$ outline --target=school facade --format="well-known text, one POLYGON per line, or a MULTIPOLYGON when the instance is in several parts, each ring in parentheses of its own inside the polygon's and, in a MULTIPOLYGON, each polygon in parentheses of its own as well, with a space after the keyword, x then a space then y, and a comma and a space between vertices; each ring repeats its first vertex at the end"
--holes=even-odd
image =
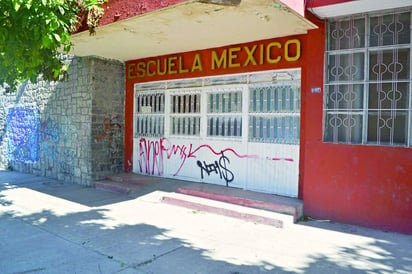
MULTIPOLYGON (((253 0, 231 1, 118 1, 109 1, 95 38, 83 32, 73 35, 74 54, 78 56, 94 55, 123 62, 124 90, 124 112, 121 116, 106 115, 98 140, 92 131, 92 156, 95 147, 105 139, 109 145, 111 132, 120 133, 125 137, 120 146, 123 159, 123 171, 221 185, 298 198, 304 201, 304 214, 315 218, 326 219, 412 234, 412 158, 411 23, 412 1, 360 1, 338 0, 286 1, 253 0), (109 117, 121 117, 115 124, 109 117)), ((91 113, 92 117, 103 105, 103 101, 91 113)))

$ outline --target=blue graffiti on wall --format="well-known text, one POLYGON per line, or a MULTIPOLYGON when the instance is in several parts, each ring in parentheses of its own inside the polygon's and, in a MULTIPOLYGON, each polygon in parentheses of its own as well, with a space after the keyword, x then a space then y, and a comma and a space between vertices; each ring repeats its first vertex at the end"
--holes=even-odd
POLYGON ((50 142, 59 143, 61 138, 61 131, 57 123, 53 123, 50 118, 48 118, 40 123, 40 133, 41 141, 44 142, 50 142))
POLYGON ((42 156, 46 158, 51 162, 52 162, 56 165, 60 166, 60 172, 67 174, 74 175, 74 171, 73 167, 76 154, 74 150, 66 147, 65 144, 67 143, 68 137, 72 135, 69 130, 63 130, 61 126, 57 123, 53 121, 49 118, 41 121, 39 131, 39 138, 41 142, 41 146, 42 156))
POLYGON ((39 160, 39 113, 37 109, 22 107, 18 107, 10 109, 7 118, 7 132, 9 141, 8 144, 8 155, 11 161, 12 160, 28 163, 32 163, 39 160))

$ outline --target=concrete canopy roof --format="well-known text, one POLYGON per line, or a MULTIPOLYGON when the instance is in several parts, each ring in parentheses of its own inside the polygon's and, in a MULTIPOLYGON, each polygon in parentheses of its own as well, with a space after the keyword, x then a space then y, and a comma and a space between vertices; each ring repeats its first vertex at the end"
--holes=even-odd
POLYGON ((78 56, 87 56, 91 55, 124 61, 175 53, 224 46, 234 44, 305 33, 310 29, 315 29, 315 25, 278 0, 242 0, 240 4, 235 6, 218 5, 192 0, 109 24, 96 29, 97 34, 91 37, 87 31, 72 35, 73 47, 71 53, 78 56))
POLYGON ((321 18, 331 18, 351 15, 377 11, 381 11, 387 9, 394 9, 408 7, 412 6, 412 0, 364 0, 360 1, 342 0, 337 0, 333 1, 313 1, 309 4, 308 9, 317 16, 321 18))

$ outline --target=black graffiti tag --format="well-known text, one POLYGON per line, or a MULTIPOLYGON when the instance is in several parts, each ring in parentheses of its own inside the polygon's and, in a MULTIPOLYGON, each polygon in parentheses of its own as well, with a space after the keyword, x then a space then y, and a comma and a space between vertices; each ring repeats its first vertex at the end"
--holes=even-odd
POLYGON ((204 160, 202 164, 202 162, 198 160, 197 163, 201 170, 201 177, 203 180, 204 176, 204 172, 209 176, 211 175, 210 174, 214 173, 219 175, 221 179, 225 180, 226 184, 227 187, 229 185, 228 184, 234 180, 234 176, 233 172, 228 169, 227 164, 230 164, 230 161, 228 157, 224 155, 223 150, 219 159, 219 160, 212 163, 208 164, 204 160))
POLYGON ((223 150, 221 156, 219 159, 219 165, 221 169, 221 179, 223 176, 223 178, 226 182, 226 186, 228 186, 228 183, 233 181, 234 180, 234 176, 232 172, 228 169, 226 163, 230 164, 230 160, 224 155, 223 150))

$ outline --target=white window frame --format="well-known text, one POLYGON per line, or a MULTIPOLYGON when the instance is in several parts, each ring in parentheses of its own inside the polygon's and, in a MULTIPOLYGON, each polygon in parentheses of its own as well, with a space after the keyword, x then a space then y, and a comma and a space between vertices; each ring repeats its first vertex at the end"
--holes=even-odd
MULTIPOLYGON (((133 127, 134 136, 155 137, 160 137, 164 135, 164 130, 166 129, 165 124, 166 120, 165 117, 165 110, 164 105, 166 96, 164 90, 150 90, 152 91, 135 92, 134 101, 135 99, 134 108, 134 129, 133 127), (163 96, 163 109, 160 111, 153 111, 150 106, 144 106, 139 111, 139 105, 138 101, 140 97, 145 96, 155 96, 160 95, 159 97, 163 96), (146 119, 149 128, 159 126, 159 121, 161 126, 163 123, 162 129, 150 131, 149 133, 139 133, 137 127, 138 129, 138 121, 146 119)), ((161 107, 162 99, 154 104, 159 103, 161 107)))
MULTIPOLYGON (((301 102, 301 94, 300 83, 289 82, 256 84, 250 86, 249 93, 249 99, 248 103, 249 105, 248 122, 249 142, 267 143, 286 144, 300 144, 300 124, 301 102), (274 119, 277 119, 281 124, 282 119, 286 123, 288 119, 293 119, 293 130, 288 126, 283 127, 278 123, 276 133, 285 131, 285 136, 269 137, 266 136, 262 138, 258 137, 253 137, 249 130, 253 130, 252 121, 253 118, 259 119, 261 118, 269 120, 272 126, 274 119), (270 93, 272 94, 270 106, 268 110, 267 94, 263 96, 263 101, 267 105, 260 111, 254 111, 251 106, 252 102, 251 98, 253 88, 257 89, 261 88, 272 89, 270 93), (293 105, 292 109, 287 106, 285 108, 281 107, 275 108, 275 100, 279 103, 283 103, 283 88, 289 88, 289 90, 285 92, 285 105, 288 102, 293 105), (296 131, 292 134, 294 138, 289 138, 287 131, 296 131), (294 95, 292 104, 291 101, 292 93, 294 95), (277 97, 273 96, 277 93, 277 97)), ((271 132, 274 133, 274 129, 271 127, 271 132)), ((267 128, 264 124, 263 131, 267 128)))
MULTIPOLYGON (((294 112, 290 112, 252 113, 249 112, 249 99, 251 92, 250 88, 252 85, 269 84, 275 86, 291 85, 300 87, 300 69, 285 70, 248 74, 243 74, 182 80, 155 82, 140 84, 135 84, 134 89, 134 138, 139 137, 150 137, 192 138, 199 138, 214 141, 229 141, 246 143, 250 142, 257 143, 268 143, 249 139, 249 125, 250 117, 254 115, 260 115, 279 116, 286 115, 299 117, 299 132, 300 130, 300 98, 298 98, 299 102, 299 110, 294 112), (225 117, 235 115, 241 117, 241 136, 209 136, 207 130, 208 116, 220 116, 225 117), (208 113, 208 102, 210 94, 223 93, 229 93, 236 91, 241 92, 241 109, 235 112, 212 113, 208 113), (175 95, 183 95, 186 94, 200 94, 200 112, 195 114, 191 113, 172 113, 171 107, 171 98, 175 95), (171 123, 173 117, 188 117, 190 116, 200 117, 200 130, 199 134, 193 135, 186 135, 172 134, 171 123), (163 104, 163 113, 146 113, 138 112, 137 98, 142 95, 161 94, 164 96, 163 104), (163 134, 138 134, 136 126, 138 120, 143 115, 153 117, 164 117, 164 127, 163 134)), ((288 142, 275 140, 271 143, 286 144, 284 143, 297 144, 300 142, 288 142)))
MULTIPOLYGON (((331 34, 329 30, 329 21, 326 27, 326 39, 327 49, 325 53, 325 82, 323 111, 324 115, 323 120, 323 142, 337 143, 367 145, 392 146, 401 146, 412 147, 412 52, 412 29, 410 26, 410 39, 409 44, 399 44, 380 46, 370 46, 370 41, 368 37, 370 36, 370 18, 394 14, 410 13, 409 26, 412 24, 412 15, 410 10, 400 10, 377 14, 366 14, 361 16, 357 16, 342 18, 336 18, 337 21, 354 20, 364 17, 365 38, 364 47, 328 50, 329 37, 331 34), (370 54, 377 51, 396 50, 401 50, 403 49, 409 49, 409 74, 407 80, 396 80, 380 81, 370 80, 369 74, 370 54), (378 140, 376 142, 368 141, 368 123, 370 120, 370 113, 376 111, 380 113, 401 111, 405 112, 407 121, 405 123, 406 129, 405 143, 397 143, 393 141, 394 135, 390 136, 389 142, 378 140), (375 83, 379 84, 390 83, 394 83, 398 84, 405 83, 409 84, 408 97, 404 99, 406 104, 406 109, 394 108, 390 108, 372 109, 369 105, 369 85, 375 83), (329 63, 329 56, 347 54, 352 54, 354 53, 363 53, 364 63, 363 79, 358 81, 354 80, 350 81, 329 81, 329 73, 328 69, 329 63), (355 85, 363 85, 363 101, 361 109, 347 109, 337 108, 335 109, 327 108, 329 87, 344 85, 342 84, 355 85), (333 137, 327 137, 327 131, 333 128, 331 125, 328 125, 328 115, 360 115, 362 123, 361 131, 361 141, 352 140, 348 135, 345 141, 340 139, 335 133, 333 137)), ((394 130, 395 126, 392 126, 389 130, 394 130)), ((339 92, 342 96, 344 92, 339 92)), ((342 127, 346 129, 349 127, 342 127)))
POLYGON ((166 97, 165 104, 165 121, 166 119, 165 128, 165 135, 173 137, 200 137, 202 119, 201 118, 202 104, 203 96, 201 88, 184 88, 182 89, 177 89, 167 90, 165 95, 166 97), (199 112, 173 113, 172 108, 172 103, 171 101, 173 96, 181 96, 183 95, 199 95, 200 102, 198 102, 199 106, 199 112), (193 134, 177 134, 172 132, 173 125, 172 124, 173 118, 178 118, 189 119, 192 117, 199 118, 199 133, 193 134))

